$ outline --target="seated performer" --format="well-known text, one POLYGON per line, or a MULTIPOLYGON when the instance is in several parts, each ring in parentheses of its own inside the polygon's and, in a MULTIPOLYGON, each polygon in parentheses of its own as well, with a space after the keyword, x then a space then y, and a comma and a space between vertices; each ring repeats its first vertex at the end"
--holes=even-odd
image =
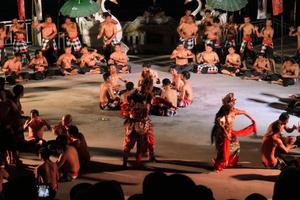
POLYGON ((178 103, 178 107, 186 107, 190 105, 192 103, 193 99, 193 93, 192 88, 188 80, 190 79, 190 73, 186 71, 182 73, 182 80, 184 84, 180 91, 179 92, 178 103))
POLYGON ((24 79, 28 79, 29 77, 29 73, 25 72, 22 72, 22 67, 21 58, 22 56, 18 53, 16 53, 13 57, 7 60, 4 64, 2 69, 6 77, 7 82, 11 83, 9 84, 13 84, 16 82, 21 81, 24 79))
POLYGON ((109 73, 105 73, 103 74, 104 84, 103 82, 100 86, 99 95, 99 106, 101 110, 108 109, 114 110, 119 108, 119 99, 114 93, 113 87, 112 84, 111 74, 109 73))
POLYGON ((153 126, 149 117, 148 112, 147 103, 145 103, 147 98, 146 96, 142 94, 137 92, 131 96, 132 105, 130 111, 130 117, 125 120, 124 125, 125 134, 124 145, 123 166, 127 168, 127 163, 129 154, 136 144, 137 149, 136 152, 136 157, 137 165, 139 165, 142 158, 142 155, 148 152, 148 156, 150 161, 155 161, 154 152, 154 141, 153 126))
POLYGON ((264 54, 260 53, 255 62, 252 69, 245 71, 244 75, 244 79, 249 80, 260 80, 265 79, 268 75, 268 74, 272 72, 270 62, 265 56, 264 58, 264 54))
POLYGON ((186 23, 183 23, 178 26, 177 31, 180 37, 180 41, 184 43, 184 45, 188 50, 192 50, 194 48, 196 41, 196 39, 198 31, 198 26, 195 24, 194 19, 194 15, 193 17, 192 15, 188 17, 186 23))
POLYGON ((39 116, 39 111, 37 110, 31 110, 30 115, 31 113, 30 119, 26 120, 24 125, 24 129, 25 131, 28 127, 28 132, 27 143, 29 148, 33 147, 34 149, 38 144, 39 146, 43 145, 44 142, 43 137, 44 131, 44 127, 48 127, 47 128, 49 131, 51 128, 51 126, 43 119, 39 116))
POLYGON ((138 82, 138 85, 140 88, 141 84, 145 78, 145 77, 150 76, 152 77, 154 83, 155 81, 158 84, 160 84, 160 81, 157 71, 156 71, 152 69, 151 68, 151 64, 149 63, 143 63, 143 70, 141 74, 140 78, 138 82))
POLYGON ((6 58, 5 43, 7 38, 6 29, 4 25, 4 24, 1 23, 0 26, 0 64, 1 66, 6 58))
MULTIPOLYGON (((73 48, 75 52, 79 52, 80 51, 82 46, 78 36, 77 24, 74 22, 72 22, 70 17, 68 15, 65 19, 65 23, 62 26, 62 27, 65 31, 67 35, 66 40, 66 45, 72 49, 73 48)), ((64 36, 64 35, 65 34, 61 35, 64 36)))
POLYGON ((65 115, 64 115, 61 120, 57 125, 52 128, 52 132, 56 137, 60 135, 64 135, 68 137, 69 137, 68 134, 68 129, 72 124, 72 116, 69 114, 65 115))
POLYGON ((124 91, 120 98, 121 114, 121 116, 125 117, 129 117, 130 104, 128 100, 129 97, 136 91, 134 87, 134 83, 132 82, 127 82, 126 84, 126 88, 125 93, 124 91))
POLYGON ((189 50, 184 47, 183 43, 179 43, 175 50, 172 53, 170 58, 173 59, 175 59, 175 64, 173 68, 179 73, 181 73, 184 71, 191 71, 193 68, 193 64, 191 63, 190 65, 189 60, 189 59, 193 59, 194 62, 195 60, 195 55, 189 50))
POLYGON ((87 47, 83 47, 81 51, 81 55, 82 54, 79 60, 79 65, 81 73, 85 74, 83 73, 89 72, 95 74, 99 73, 103 71, 103 70, 100 68, 104 66, 102 65, 105 61, 104 56, 100 54, 98 54, 96 50, 89 52, 88 48, 87 47))
POLYGON ((80 163, 78 153, 75 147, 68 144, 68 140, 67 136, 61 135, 56 138, 56 143, 59 152, 62 152, 57 162, 58 169, 61 175, 60 180, 63 181, 70 181, 77 178, 80 168, 80 163))
POLYGON ((295 147, 295 145, 291 144, 286 144, 286 146, 280 137, 281 127, 282 126, 278 121, 273 123, 272 122, 271 129, 269 126, 270 131, 268 131, 268 133, 264 135, 263 141, 261 149, 262 157, 262 162, 264 166, 268 168, 279 169, 281 170, 287 166, 286 162, 281 158, 279 157, 277 153, 279 152, 288 153, 290 149, 296 148, 295 147))
POLYGON ((287 58, 282 65, 281 70, 281 74, 274 74, 270 76, 271 83, 282 85, 286 87, 290 85, 294 85, 299 77, 299 65, 292 59, 291 58, 287 58))
POLYGON ((247 113, 245 111, 235 108, 235 102, 236 100, 233 93, 228 93, 223 99, 223 104, 222 106, 216 115, 215 122, 211 135, 212 144, 215 143, 217 154, 216 158, 213 161, 214 166, 217 171, 220 171, 227 167, 231 167, 236 166, 239 159, 240 147, 239 140, 238 142, 237 136, 247 136, 253 133, 256 133, 256 127, 254 119, 247 113), (236 115, 244 115, 252 121, 252 124, 245 128, 241 130, 237 131, 233 130, 233 126, 235 119, 236 115))
POLYGON ((44 79, 46 70, 47 66, 48 68, 48 63, 41 50, 36 50, 35 53, 35 57, 33 57, 28 65, 29 68, 33 69, 35 73, 34 74, 34 79, 38 80, 43 79, 44 79))
POLYGON ((74 55, 73 55, 70 47, 66 47, 65 49, 65 53, 60 56, 57 61, 57 65, 63 70, 63 74, 66 75, 78 74, 77 73, 78 70, 75 67, 73 63, 77 61, 74 55))
POLYGON ((216 52, 213 51, 213 47, 212 44, 206 44, 205 47, 205 51, 202 52, 197 55, 197 61, 198 65, 196 66, 194 71, 197 73, 208 74, 214 74, 218 73, 218 69, 217 65, 219 62, 219 58, 216 52))
POLYGON ((177 94, 176 90, 173 89, 171 85, 171 81, 168 79, 163 79, 162 83, 163 85, 162 89, 161 94, 160 96, 156 96, 152 99, 151 114, 156 115, 162 116, 166 116, 170 117, 176 115, 177 99, 177 94))
POLYGON ((111 83, 113 90, 115 94, 119 94, 118 93, 120 90, 121 84, 120 86, 119 81, 121 81, 125 83, 127 83, 127 80, 123 78, 123 77, 119 75, 115 65, 111 64, 109 67, 109 72, 111 75, 111 83))
POLYGON ((172 66, 170 71, 172 76, 172 84, 173 88, 177 91, 180 91, 184 84, 181 78, 181 74, 178 73, 175 67, 176 66, 172 66))
POLYGON ((125 53, 121 50, 121 46, 119 43, 115 45, 114 48, 115 51, 110 55, 110 61, 109 59, 108 64, 114 64, 118 70, 118 72, 126 73, 130 73, 131 72, 131 68, 129 64, 128 66, 127 60, 128 60, 126 53, 125 53))
POLYGON ((224 74, 232 76, 236 76, 236 74, 240 72, 241 60, 240 55, 236 53, 235 54, 235 50, 233 46, 229 46, 228 50, 229 54, 226 57, 225 63, 221 69, 221 73, 224 74))

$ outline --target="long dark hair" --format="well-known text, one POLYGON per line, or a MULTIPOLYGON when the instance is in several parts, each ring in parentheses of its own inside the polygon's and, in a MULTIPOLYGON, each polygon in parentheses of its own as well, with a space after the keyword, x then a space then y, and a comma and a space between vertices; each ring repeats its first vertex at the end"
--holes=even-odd
POLYGON ((231 107, 231 106, 227 104, 228 105, 222 105, 218 112, 217 113, 215 117, 215 119, 213 128, 211 132, 211 144, 215 143, 214 142, 215 137, 216 137, 221 130, 220 131, 220 127, 219 124, 218 119, 228 115, 230 113, 231 107))

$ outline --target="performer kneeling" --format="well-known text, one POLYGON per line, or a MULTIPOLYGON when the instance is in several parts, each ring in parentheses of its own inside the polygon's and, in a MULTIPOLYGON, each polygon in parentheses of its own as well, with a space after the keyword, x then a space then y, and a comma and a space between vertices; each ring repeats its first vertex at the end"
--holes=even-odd
POLYGON ((182 88, 180 89, 178 101, 178 107, 186 107, 190 105, 192 103, 193 99, 193 93, 192 88, 188 80, 190 79, 190 73, 186 71, 185 70, 182 74, 182 80, 184 84, 182 88))
POLYGON ((217 156, 213 161, 214 166, 217 171, 220 171, 227 167, 231 167, 236 166, 239 159, 240 147, 239 140, 238 142, 237 136, 247 136, 253 133, 256 133, 256 127, 254 119, 248 114, 245 111, 234 108, 236 100, 233 93, 228 93, 223 99, 223 105, 217 113, 215 118, 215 122, 214 126, 212 130, 211 137, 212 143, 215 143, 217 152, 217 156), (236 115, 244 115, 249 118, 252 122, 252 124, 245 128, 241 130, 237 131, 233 130, 233 126, 235 119, 236 115))
POLYGON ((110 73, 105 73, 104 75, 103 73, 104 84, 103 82, 100 86, 99 97, 99 105, 101 110, 108 109, 114 110, 119 109, 119 99, 114 93, 112 84, 111 75, 110 73))

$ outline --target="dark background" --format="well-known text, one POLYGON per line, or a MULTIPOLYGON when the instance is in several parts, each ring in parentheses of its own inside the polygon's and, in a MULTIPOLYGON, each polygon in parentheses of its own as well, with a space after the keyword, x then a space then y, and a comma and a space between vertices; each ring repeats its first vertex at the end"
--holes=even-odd
MULTIPOLYGON (((138 16, 142 15, 144 11, 152 5, 152 0, 118 0, 119 4, 120 5, 116 5, 110 2, 106 2, 106 7, 121 21, 126 21, 135 19, 138 16)), ((167 15, 171 16, 176 19, 179 19, 184 13, 184 9, 187 7, 183 5, 184 0, 157 0, 157 6, 162 8, 166 13, 167 15)), ((10 20, 15 17, 17 17, 17 0, 10 0, 5 2, 5 4, 1 4, 0 9, 0 21, 10 20)), ((63 4, 67 0, 42 0, 43 4, 43 14, 45 15, 50 14, 56 20, 59 9, 63 4)), ((242 16, 247 14, 251 16, 252 20, 256 20, 257 10, 257 0, 249 0, 247 7, 238 12, 234 15, 241 16, 236 19, 242 19, 242 16)), ((294 0, 284 0, 284 16, 285 22, 293 24, 295 23, 291 19, 292 15, 291 11, 294 6, 294 0)), ((29 19, 31 18, 31 0, 25 0, 26 10, 26 18, 29 19)), ((297 12, 298 18, 298 22, 295 24, 300 24, 300 1, 298 0, 297 12)), ((191 8, 196 8, 197 4, 196 2, 193 2, 187 5, 191 8)), ((272 0, 268 0, 268 8, 271 13, 271 4, 272 0)), ((205 3, 205 0, 202 1, 205 3)))

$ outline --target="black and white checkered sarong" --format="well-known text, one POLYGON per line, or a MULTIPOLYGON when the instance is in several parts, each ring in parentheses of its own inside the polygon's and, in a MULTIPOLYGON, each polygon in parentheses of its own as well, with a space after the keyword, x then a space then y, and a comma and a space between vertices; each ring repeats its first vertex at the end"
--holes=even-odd
POLYGON ((194 38, 192 38, 185 40, 182 38, 180 38, 180 42, 183 42, 186 49, 191 50, 194 48, 196 42, 194 38))
POLYGON ((42 51, 44 51, 50 48, 51 46, 55 51, 57 50, 57 46, 56 42, 54 38, 52 39, 47 39, 43 38, 42 41, 42 51))
POLYGON ((68 37, 66 37, 66 44, 67 46, 72 48, 73 46, 75 52, 76 51, 80 51, 80 50, 82 47, 81 42, 78 37, 77 37, 72 40, 68 37))
POLYGON ((27 49, 28 47, 26 41, 22 40, 14 40, 13 45, 13 49, 14 53, 23 53, 28 51, 27 49))

